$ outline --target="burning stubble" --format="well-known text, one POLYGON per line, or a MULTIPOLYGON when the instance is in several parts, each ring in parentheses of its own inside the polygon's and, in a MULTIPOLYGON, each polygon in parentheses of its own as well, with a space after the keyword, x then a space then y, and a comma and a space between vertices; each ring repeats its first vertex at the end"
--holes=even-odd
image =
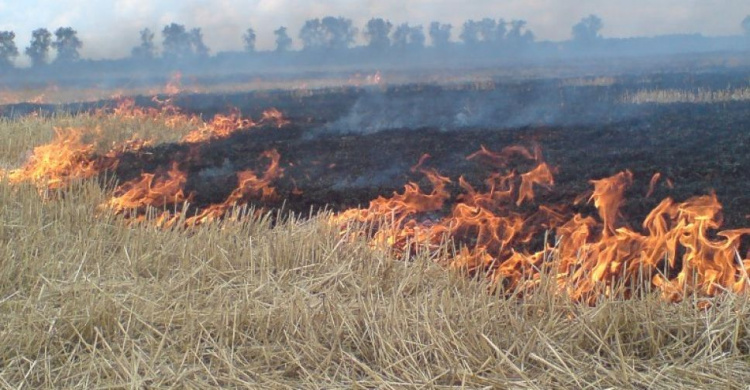
MULTIPOLYGON (((633 297, 656 289, 667 301, 681 301, 690 296, 709 297, 728 291, 739 293, 747 290, 749 280, 746 271, 750 260, 739 255, 742 238, 750 234, 750 229, 721 230, 721 205, 715 195, 700 196, 678 203, 667 197, 645 217, 640 230, 629 227, 621 214, 625 191, 638 179, 629 170, 591 182, 593 190, 589 200, 598 212, 595 216, 572 212, 568 204, 542 204, 535 202, 537 191, 554 192, 556 169, 545 163, 541 147, 528 148, 518 145, 495 152, 485 147, 466 157, 487 173, 479 190, 462 177, 448 178, 429 166, 429 156, 423 156, 411 171, 425 176, 429 190, 412 181, 400 192, 373 200, 368 207, 344 210, 331 215, 329 222, 350 239, 363 239, 405 261, 421 253, 445 267, 490 280, 490 290, 507 295, 531 295, 543 279, 553 276, 559 293, 574 300, 593 304, 609 296, 633 297)), ((99 209, 123 216, 130 223, 152 223, 162 228, 189 227, 221 222, 237 208, 249 205, 260 208, 256 216, 288 196, 305 197, 304 192, 280 193, 276 186, 285 173, 282 154, 271 148, 257 155, 260 169, 234 172, 235 189, 220 203, 190 205, 199 194, 187 189, 188 174, 201 164, 201 148, 213 142, 218 142, 240 132, 287 131, 291 123, 279 110, 267 110, 257 122, 243 117, 236 111, 205 121, 185 113, 164 101, 161 108, 144 109, 124 100, 110 111, 99 110, 97 116, 159 120, 168 128, 183 124, 193 128, 178 143, 187 151, 177 160, 118 185, 99 209)), ((46 194, 69 187, 75 181, 97 177, 117 168, 125 154, 146 157, 149 141, 134 139, 116 145, 104 153, 94 153, 94 142, 83 142, 81 129, 59 129, 51 144, 37 147, 23 167, 2 173, 14 185, 28 180, 46 194)), ((649 186, 649 196, 660 176, 654 175, 649 186)))

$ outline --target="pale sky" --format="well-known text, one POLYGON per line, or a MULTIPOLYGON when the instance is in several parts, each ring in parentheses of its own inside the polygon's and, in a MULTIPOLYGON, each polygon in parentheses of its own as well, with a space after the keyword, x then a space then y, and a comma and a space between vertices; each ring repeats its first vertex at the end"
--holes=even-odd
MULTIPOLYGON (((157 33, 157 45, 161 40, 160 30, 167 24, 173 22, 203 29, 205 42, 213 52, 242 49, 242 33, 249 27, 253 27, 258 35, 258 49, 273 48, 273 30, 282 25, 287 26, 293 39, 297 42, 297 33, 305 20, 329 15, 350 18, 360 30, 371 17, 381 17, 391 20, 394 24, 406 22, 426 25, 435 20, 454 24, 453 39, 457 40, 463 20, 484 18, 525 19, 538 40, 565 40, 569 38, 571 26, 589 14, 599 15, 604 21, 603 35, 609 37, 646 36, 679 33, 700 33, 711 36, 741 34, 740 22, 750 11, 750 0, 243 0, 115 0, 107 1, 85 0, 0 0, 0 30, 16 31, 16 44, 21 52, 28 45, 32 29, 46 27, 51 31, 62 26, 70 26, 77 30, 84 46, 81 52, 84 58, 115 58, 129 55, 131 48, 139 43, 138 31, 148 27, 157 33)), ((22 55, 18 62, 23 64, 27 59, 22 55)))

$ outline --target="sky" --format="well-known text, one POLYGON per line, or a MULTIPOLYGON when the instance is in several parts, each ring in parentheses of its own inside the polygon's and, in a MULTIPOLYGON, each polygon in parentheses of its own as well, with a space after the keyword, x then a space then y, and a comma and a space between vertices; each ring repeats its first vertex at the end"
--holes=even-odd
MULTIPOLYGON (((612 37, 648 36, 681 33, 701 33, 708 36, 741 34, 741 20, 750 13, 750 1, 746 0, 243 0, 0 0, 0 31, 10 30, 16 33, 16 44, 21 52, 28 44, 33 29, 44 27, 52 31, 58 27, 69 26, 77 30, 84 44, 81 53, 84 58, 116 58, 129 55, 131 48, 139 43, 139 30, 149 28, 157 33, 157 44, 161 39, 159 33, 165 25, 175 22, 190 28, 202 27, 205 42, 213 52, 242 49, 242 34, 249 27, 254 28, 258 36, 258 49, 271 49, 273 45, 273 30, 283 25, 289 28, 291 37, 296 40, 299 29, 306 19, 328 16, 341 16, 352 19, 360 29, 371 17, 382 17, 396 24, 407 22, 426 26, 434 20, 454 24, 453 39, 457 39, 461 24, 468 19, 495 18, 526 20, 539 40, 561 41, 569 39, 571 26, 590 13, 600 16, 605 24, 601 35, 612 37)), ((17 60, 21 65, 28 61, 23 55, 17 60)))

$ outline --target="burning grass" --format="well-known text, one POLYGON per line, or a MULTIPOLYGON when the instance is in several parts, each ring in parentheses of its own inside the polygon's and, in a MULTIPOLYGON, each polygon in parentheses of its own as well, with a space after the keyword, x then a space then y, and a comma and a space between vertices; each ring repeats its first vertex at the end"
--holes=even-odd
MULTIPOLYGON (((718 260, 722 246, 702 244, 728 241, 705 237, 706 229, 714 227, 715 204, 708 198, 689 204, 662 203, 649 223, 653 234, 641 236, 618 225, 617 207, 623 200, 620 189, 633 179, 628 173, 595 182, 592 198, 600 205, 600 223, 584 219, 567 226, 569 240, 593 240, 585 253, 545 242, 541 254, 512 253, 523 277, 504 289, 496 288, 506 269, 494 266, 481 269, 500 278, 466 277, 467 263, 445 268, 439 260, 446 258, 479 260, 511 250, 502 240, 531 239, 520 229, 499 237, 476 233, 501 210, 516 210, 503 218, 528 219, 517 207, 532 200, 534 188, 553 185, 552 171, 535 151, 513 147, 500 154, 486 149, 475 155, 502 167, 510 154, 534 162, 528 171, 489 178, 490 191, 478 191, 465 182, 463 200, 445 220, 420 216, 442 208, 449 180, 428 167, 429 158, 416 166, 433 184, 427 191, 412 183, 400 194, 374 201, 369 208, 302 218, 239 206, 250 200, 278 196, 271 186, 282 173, 278 154, 268 153, 266 170, 237 174, 238 187, 211 217, 194 224, 171 223, 168 230, 146 220, 132 224, 101 207, 136 188, 150 190, 133 201, 155 198, 156 220, 176 217, 183 222, 192 215, 160 213, 176 207, 189 196, 178 187, 157 188, 163 178, 182 177, 178 169, 139 178, 149 185, 134 188, 135 180, 111 190, 84 176, 71 178, 67 186, 57 187, 54 202, 37 196, 38 185, 0 183, 0 239, 2 252, 0 298, 2 361, 0 379, 6 387, 167 387, 249 386, 254 387, 459 387, 624 387, 665 388, 718 386, 738 389, 750 379, 748 319, 750 308, 744 288, 726 294, 699 288, 732 284, 717 280, 683 280, 678 299, 665 299, 665 288, 647 283, 636 299, 626 293, 633 279, 605 284, 592 301, 561 285, 554 268, 584 275, 602 271, 614 278, 625 269, 600 267, 610 254, 662 240, 653 256, 670 258, 668 251, 678 241, 694 254, 707 250, 718 260), (437 238, 449 233, 474 240, 459 248, 437 238), (698 287, 699 294, 688 293, 686 286, 698 287)), ((53 127, 99 128, 94 147, 103 157, 118 149, 111 144, 131 139, 133 132, 157 121, 152 117, 88 117, 28 118, 0 125, 0 159, 4 166, 19 166, 19 154, 53 138, 53 127)), ((166 125, 153 136, 178 141, 195 130, 195 123, 178 130, 166 125)), ((746 283, 737 263, 727 275, 743 287, 746 283)))

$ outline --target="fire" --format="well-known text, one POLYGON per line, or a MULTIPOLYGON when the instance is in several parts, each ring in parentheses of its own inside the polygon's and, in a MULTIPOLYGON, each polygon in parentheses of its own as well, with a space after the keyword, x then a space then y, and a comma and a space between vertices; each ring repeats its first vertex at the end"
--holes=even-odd
POLYGON ((21 168, 5 172, 0 172, 0 176, 6 176, 9 182, 15 184, 26 181, 32 182, 42 190, 51 189, 59 189, 67 186, 71 181, 90 178, 98 174, 104 168, 100 161, 92 159, 94 145, 83 142, 83 133, 80 129, 71 128, 65 129, 55 128, 55 137, 50 144, 36 147, 25 165, 21 168))
POLYGON ((198 214, 187 219, 185 223, 188 226, 193 226, 217 220, 225 215, 234 207, 248 203, 252 200, 259 200, 263 202, 268 202, 276 199, 277 195, 276 190, 271 184, 277 179, 283 176, 284 170, 280 165, 280 154, 275 150, 263 152, 262 157, 269 159, 270 163, 263 176, 259 177, 251 170, 242 171, 237 174, 238 182, 238 186, 227 198, 223 203, 212 205, 208 207, 198 214))
POLYGON ((538 285, 545 271, 556 279, 559 291, 578 301, 593 303, 605 295, 629 297, 652 288, 661 291, 666 300, 677 301, 688 295, 713 296, 722 291, 745 292, 750 282, 746 270, 750 265, 750 259, 741 259, 739 253, 740 238, 750 234, 750 229, 731 230, 710 234, 721 226, 720 205, 715 195, 697 197, 679 204, 667 198, 645 218, 642 232, 621 225, 620 208, 624 201, 624 193, 634 180, 631 171, 624 171, 610 177, 591 181, 594 187, 590 200, 597 209, 599 219, 578 214, 570 216, 562 208, 539 205, 533 210, 522 210, 519 206, 534 199, 534 186, 551 187, 554 182, 552 169, 540 159, 540 154, 520 147, 507 148, 498 154, 483 148, 467 158, 482 158, 491 167, 504 167, 516 156, 536 161, 536 166, 524 174, 493 172, 485 183, 487 192, 479 192, 460 177, 459 184, 463 191, 447 216, 437 217, 428 213, 440 209, 447 199, 445 187, 437 184, 433 177, 441 177, 440 183, 447 184, 451 181, 427 170, 437 191, 425 194, 413 183, 406 184, 405 193, 388 198, 377 198, 367 209, 349 210, 335 216, 332 221, 341 225, 356 222, 368 222, 373 230, 370 240, 376 246, 387 244, 402 258, 420 249, 430 251, 436 259, 451 268, 488 275, 493 287, 514 294, 523 294, 538 285), (440 249, 444 242, 451 242, 459 248, 453 256, 440 249), (534 251, 534 239, 550 236, 554 241, 546 240, 534 251), (439 202, 425 202, 438 196, 439 202))
MULTIPOLYGON (((640 227, 629 226, 621 211, 627 190, 638 178, 628 170, 590 182, 594 190, 584 196, 596 211, 588 214, 574 213, 564 205, 539 204, 540 193, 553 191, 557 169, 544 161, 540 147, 509 146, 497 153, 483 146, 467 158, 489 171, 482 184, 473 185, 462 176, 454 180, 428 167, 429 156, 425 154, 411 171, 424 177, 423 182, 409 181, 402 192, 372 200, 368 207, 345 210, 329 218, 344 233, 369 240, 373 247, 388 249, 394 255, 405 260, 418 253, 427 253, 431 259, 452 269, 488 279, 493 291, 522 296, 535 290, 545 278, 553 281, 558 292, 580 302, 594 304, 604 296, 631 298, 655 289, 668 301, 679 301, 689 296, 710 297, 726 291, 741 293, 748 290, 750 259, 739 254, 742 239, 750 234, 750 229, 721 230, 723 208, 714 194, 696 197, 680 203, 666 197, 646 216, 640 227)), ((201 225, 226 218, 235 207, 257 202, 267 206, 281 198, 275 184, 285 173, 279 152, 269 149, 258 158, 268 162, 264 171, 245 170, 236 174, 236 188, 220 203, 194 206, 189 203, 197 197, 189 189, 191 165, 196 157, 189 153, 185 159, 121 184, 101 207, 132 221, 148 221, 164 227, 201 225)), ((56 137, 50 144, 36 147, 25 166, 0 174, 12 184, 29 181, 46 190, 66 188, 73 180, 92 178, 117 167, 124 153, 139 153, 151 143, 136 137, 96 155, 93 144, 85 142, 82 129, 56 129, 56 137)), ((226 138, 238 131, 264 125, 286 126, 290 122, 277 109, 266 110, 257 123, 235 111, 200 124, 181 141, 198 150, 199 143, 226 138)), ((126 98, 112 112, 97 114, 165 120, 195 118, 161 108, 142 109, 126 98)), ((651 196, 662 175, 652 176, 647 196, 651 196)), ((292 177, 296 196, 302 195, 292 177)))
POLYGON ((170 78, 164 88, 164 93, 171 96, 179 94, 181 92, 182 76, 182 72, 175 72, 170 78))
POLYGON ((284 117, 283 113, 275 108, 271 108, 266 110, 262 113, 261 123, 271 123, 275 124, 277 128, 283 127, 291 123, 291 122, 284 117))
POLYGON ((187 181, 187 174, 179 169, 178 164, 174 163, 172 167, 168 172, 155 174, 147 173, 143 173, 140 178, 120 185, 115 191, 114 197, 107 202, 107 207, 120 214, 133 210, 142 211, 147 207, 160 208, 171 205, 183 203, 188 199, 183 192, 184 186, 187 181))
POLYGON ((256 127, 263 124, 271 123, 280 128, 290 123, 290 121, 286 120, 281 112, 274 108, 263 111, 260 122, 255 122, 251 119, 242 117, 238 110, 234 110, 228 115, 219 114, 215 115, 211 121, 192 131, 182 138, 182 142, 193 143, 199 143, 211 140, 224 139, 241 130, 256 127))
POLYGON ((204 124, 199 128, 192 131, 181 139, 183 142, 192 143, 197 143, 204 142, 209 140, 226 138, 235 132, 239 130, 256 126, 255 122, 249 119, 245 119, 237 112, 233 112, 228 115, 217 114, 210 122, 204 124))

